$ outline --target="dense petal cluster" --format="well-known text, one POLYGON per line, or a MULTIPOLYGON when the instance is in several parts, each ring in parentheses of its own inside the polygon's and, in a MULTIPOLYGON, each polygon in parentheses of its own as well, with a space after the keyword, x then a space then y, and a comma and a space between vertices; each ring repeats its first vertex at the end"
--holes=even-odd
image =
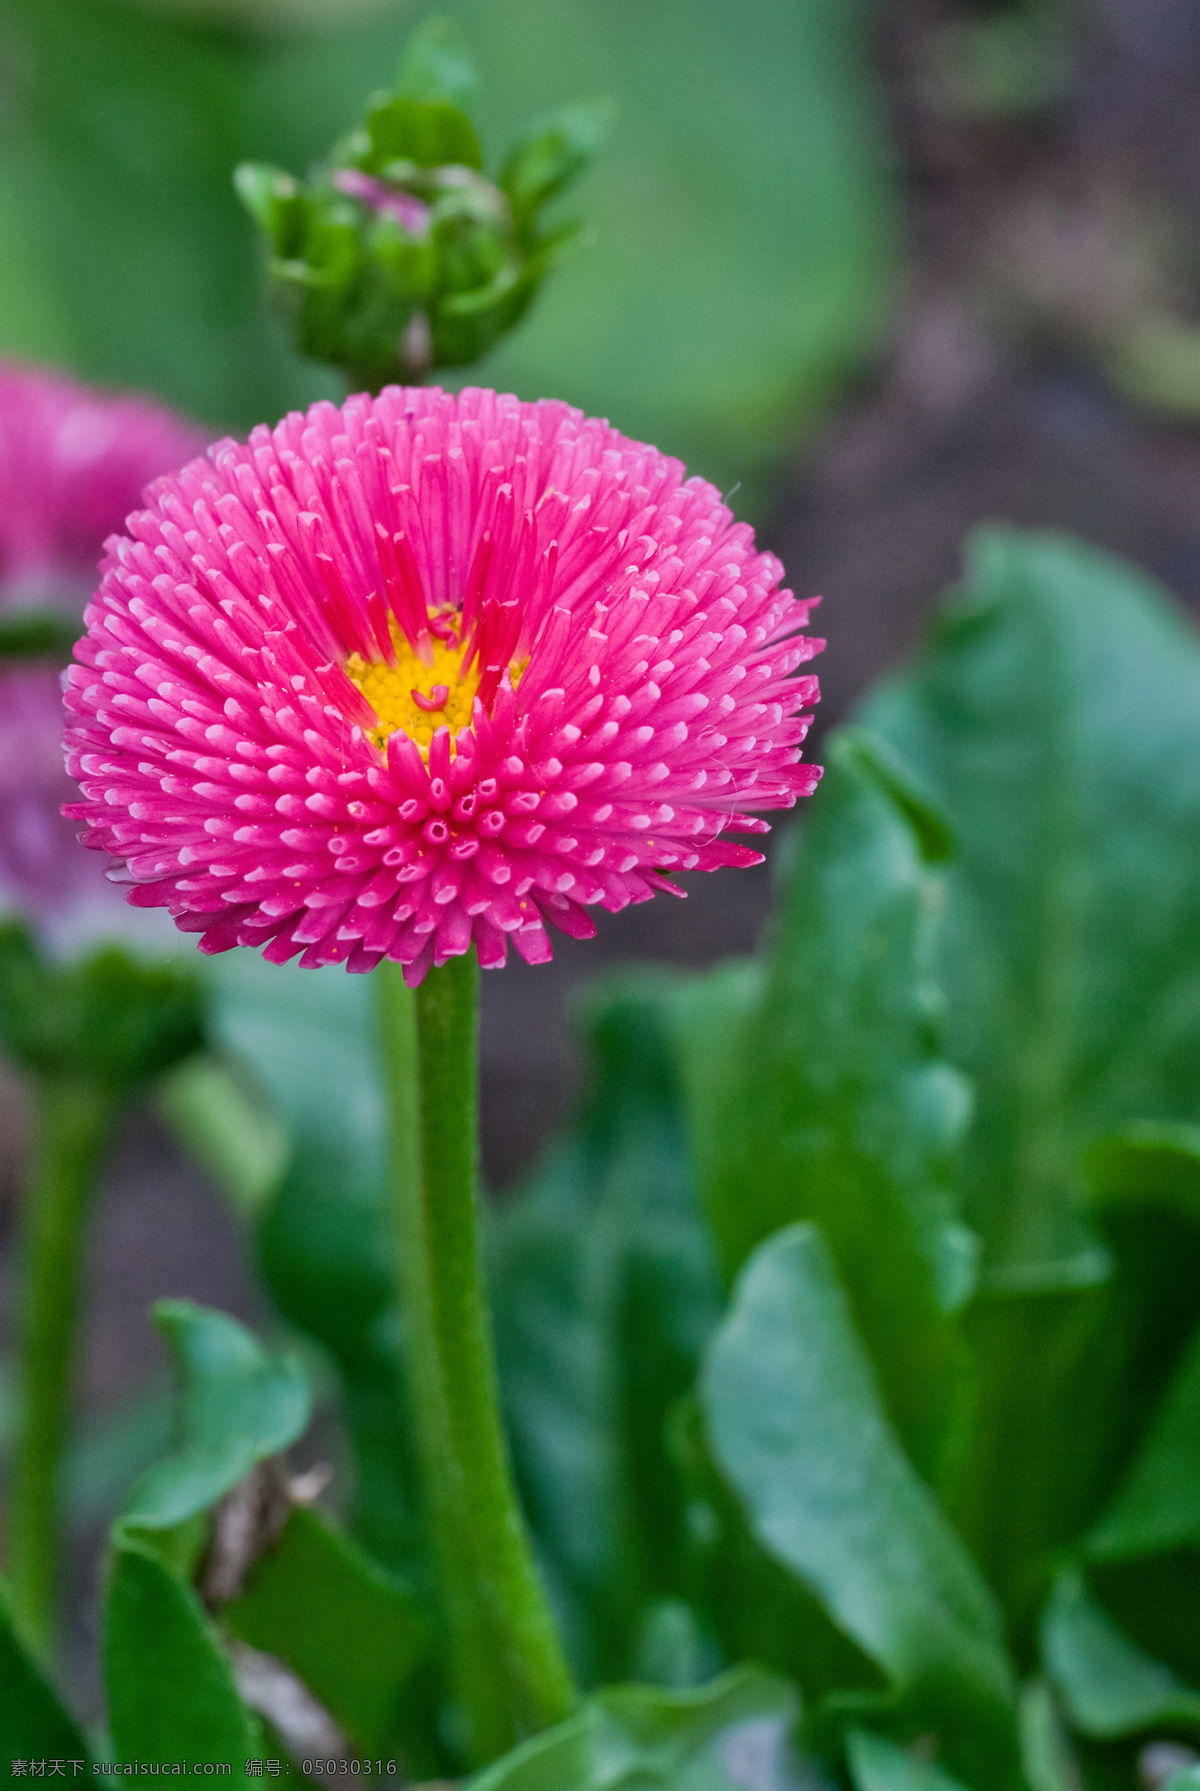
POLYGON ((268 959, 369 970, 385 956, 403 964, 410 981, 474 944, 485 967, 504 963, 508 938, 529 962, 550 957, 546 921, 579 938, 595 931, 588 907, 616 910, 674 886, 668 873, 756 863, 759 855, 726 835, 766 829, 750 812, 793 805, 820 774, 798 760, 817 680, 796 673, 820 644, 800 635, 810 607, 778 587, 782 569, 731 516, 713 488, 665 456, 558 402, 525 403, 490 392, 391 388, 256 429, 245 446, 228 440, 157 486, 109 551, 67 686, 67 760, 85 798, 71 807, 86 843, 115 855, 132 903, 163 906, 210 951, 261 945, 268 959))
MULTIPOLYGON (((147 482, 200 451, 204 439, 194 427, 172 413, 134 397, 110 395, 79 386, 55 373, 0 361, 0 608, 10 610, 27 602, 80 614, 94 583, 104 540, 136 505, 147 482)), ((58 668, 48 662, 0 663, 0 902, 19 906, 53 932, 89 927, 100 913, 114 913, 111 892, 96 861, 79 851, 75 828, 61 816, 62 804, 76 793, 63 767, 61 747, 62 711, 58 668)))

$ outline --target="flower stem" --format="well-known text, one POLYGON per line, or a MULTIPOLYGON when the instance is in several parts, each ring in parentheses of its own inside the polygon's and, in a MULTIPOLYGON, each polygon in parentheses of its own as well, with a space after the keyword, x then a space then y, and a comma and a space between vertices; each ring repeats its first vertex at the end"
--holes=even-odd
POLYGON ((110 1141, 120 1104, 118 1096, 89 1079, 46 1074, 36 1078, 32 1155, 21 1205, 18 1341, 18 1428, 7 1503, 6 1550, 15 1619, 26 1642, 41 1659, 49 1659, 54 1642, 59 1464, 66 1428, 77 1314, 83 1231, 89 1193, 110 1141))
POLYGON ((399 967, 386 963, 378 968, 393 1135, 393 1203, 405 1351, 427 1517, 444 1605, 453 1685, 467 1728, 466 1752, 475 1764, 494 1758, 517 1739, 562 1719, 574 1707, 575 1691, 541 1587, 516 1494, 500 1414, 489 1312, 482 1277, 478 1229, 478 966, 473 953, 430 972, 415 994, 405 987, 399 967))

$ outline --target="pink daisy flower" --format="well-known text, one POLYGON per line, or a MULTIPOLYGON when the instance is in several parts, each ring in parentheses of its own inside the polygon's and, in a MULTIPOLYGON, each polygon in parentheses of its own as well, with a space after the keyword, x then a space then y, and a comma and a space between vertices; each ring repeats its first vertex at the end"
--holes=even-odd
POLYGON ((589 907, 615 910, 676 887, 669 874, 760 861, 729 833, 766 831, 750 811, 787 807, 814 788, 820 769, 798 762, 817 680, 795 674, 821 644, 800 635, 810 607, 778 587, 782 570, 702 479, 686 479, 681 464, 558 402, 395 387, 256 429, 245 446, 228 440, 149 491, 150 508, 128 519, 129 535, 113 539, 66 689, 68 764, 84 795, 65 812, 85 824, 84 843, 115 855, 132 904, 163 907, 210 952, 256 945, 268 959, 369 970, 385 957, 401 962, 411 983, 474 943, 484 967, 504 964, 508 939, 530 963, 551 957, 546 922, 577 938, 594 933, 589 907))
POLYGON ((105 538, 138 502, 146 483, 202 449, 205 439, 195 427, 168 410, 132 395, 111 394, 84 387, 51 370, 0 361, 0 599, 6 606, 18 601, 76 601, 80 609, 94 587, 96 567, 105 538))
MULTIPOLYGON (((24 603, 55 607, 78 616, 93 585, 104 540, 134 506, 148 481, 201 449, 204 437, 180 417, 140 399, 96 392, 46 370, 0 361, 0 609, 10 610, 24 603)), ((61 816, 62 803, 76 793, 64 770, 61 751, 62 707, 59 671, 52 663, 14 661, 0 665, 0 903, 23 909, 63 942, 114 913, 111 891, 94 862, 79 851, 73 827, 61 816)))

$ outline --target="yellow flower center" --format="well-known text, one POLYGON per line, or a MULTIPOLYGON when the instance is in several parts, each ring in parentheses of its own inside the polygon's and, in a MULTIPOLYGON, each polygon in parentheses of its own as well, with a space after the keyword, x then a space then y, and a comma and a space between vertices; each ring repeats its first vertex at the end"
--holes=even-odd
POLYGON ((350 655, 344 670, 375 711, 379 726, 368 731, 370 739, 383 751, 391 734, 402 730, 416 743, 423 754, 427 756, 435 730, 446 725, 454 736, 471 722, 474 697, 479 681, 477 665, 462 678, 458 672, 463 653, 461 645, 434 638, 432 648, 433 665, 426 667, 393 622, 392 632, 397 664, 392 666, 382 661, 366 661, 357 653, 350 655))

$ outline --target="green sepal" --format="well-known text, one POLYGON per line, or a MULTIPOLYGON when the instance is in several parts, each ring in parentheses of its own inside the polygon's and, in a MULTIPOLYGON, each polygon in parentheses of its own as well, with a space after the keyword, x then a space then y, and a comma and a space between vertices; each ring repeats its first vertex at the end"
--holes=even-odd
POLYGON ((422 102, 442 101, 466 110, 474 100, 479 86, 479 75, 461 33, 452 20, 435 15, 425 19, 413 32, 407 43, 400 66, 397 92, 406 99, 422 102))
POLYGON ((470 120, 459 108, 442 100, 420 101, 394 95, 368 111, 365 119, 370 148, 358 161, 365 172, 379 173, 392 161, 410 161, 419 168, 430 169, 451 165, 482 169, 483 161, 480 143, 470 120))
POLYGON ((611 101, 601 100, 569 106, 537 122, 526 137, 511 149, 502 166, 498 183, 510 201, 515 231, 521 243, 534 239, 536 214, 576 179, 603 145, 614 123, 616 108, 611 101))

